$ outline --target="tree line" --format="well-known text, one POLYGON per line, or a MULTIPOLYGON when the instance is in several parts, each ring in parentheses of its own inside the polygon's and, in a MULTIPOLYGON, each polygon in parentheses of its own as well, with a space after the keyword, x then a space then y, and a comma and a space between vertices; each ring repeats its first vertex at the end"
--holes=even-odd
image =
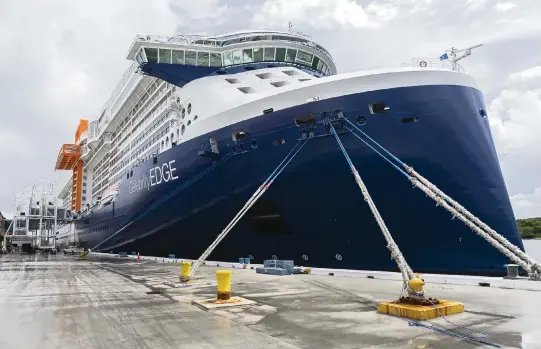
POLYGON ((517 219, 517 225, 522 239, 533 239, 537 238, 541 239, 541 217, 537 218, 517 219))

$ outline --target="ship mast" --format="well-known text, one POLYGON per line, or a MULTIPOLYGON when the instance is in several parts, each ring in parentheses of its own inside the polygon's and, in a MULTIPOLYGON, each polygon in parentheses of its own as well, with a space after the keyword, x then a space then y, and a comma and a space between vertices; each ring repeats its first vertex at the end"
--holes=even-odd
POLYGON ((444 60, 448 59, 451 63, 452 64, 452 68, 455 72, 457 69, 457 62, 471 55, 471 50, 475 48, 477 48, 483 46, 483 44, 479 44, 463 49, 458 49, 453 47, 449 50, 446 50, 446 52, 444 55, 440 56, 440 60, 444 60), (463 54, 457 57, 457 53, 465 52, 463 54), (449 60, 449 56, 451 57, 449 60))

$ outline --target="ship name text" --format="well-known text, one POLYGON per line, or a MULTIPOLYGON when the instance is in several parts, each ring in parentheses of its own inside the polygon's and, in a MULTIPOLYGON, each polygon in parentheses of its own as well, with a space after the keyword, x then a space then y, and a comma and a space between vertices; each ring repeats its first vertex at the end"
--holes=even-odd
POLYGON ((129 182, 130 194, 145 189, 150 190, 151 187, 178 179, 178 176, 175 175, 176 168, 174 166, 175 160, 173 160, 164 163, 160 166, 152 167, 149 171, 149 176, 145 175, 140 179, 133 181, 129 182))

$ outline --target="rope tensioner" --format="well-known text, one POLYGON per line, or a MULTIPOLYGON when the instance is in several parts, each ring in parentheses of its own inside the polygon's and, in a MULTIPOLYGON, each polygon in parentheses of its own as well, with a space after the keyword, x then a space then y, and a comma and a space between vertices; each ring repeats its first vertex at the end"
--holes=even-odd
POLYGON ((498 250, 514 262, 522 267, 528 274, 531 280, 541 281, 541 265, 530 257, 516 246, 479 219, 466 209, 409 166, 396 157, 385 148, 361 130, 350 121, 340 111, 339 115, 343 120, 368 139, 392 159, 388 158, 369 144, 363 139, 348 128, 349 131, 388 162, 406 177, 413 185, 421 190, 430 198, 435 201, 437 205, 442 207, 459 219, 498 250))
POLYGON ((353 164, 334 127, 331 121, 329 122, 331 132, 334 136, 352 172, 356 182, 360 189, 364 198, 368 205, 387 243, 387 247, 391 253, 391 257, 397 264, 402 275, 404 283, 404 288, 408 292, 408 297, 402 297, 399 302, 423 305, 430 305, 440 302, 436 299, 425 300, 423 287, 425 282, 414 274, 394 240, 383 219, 371 197, 366 186, 362 180, 358 172, 353 164))
POLYGON ((253 205, 269 188, 273 182, 300 151, 303 148, 307 141, 301 139, 291 150, 277 167, 261 185, 228 225, 224 229, 218 236, 213 243, 209 246, 192 266, 191 271, 191 276, 193 277, 196 271, 201 264, 212 252, 244 215, 253 205))

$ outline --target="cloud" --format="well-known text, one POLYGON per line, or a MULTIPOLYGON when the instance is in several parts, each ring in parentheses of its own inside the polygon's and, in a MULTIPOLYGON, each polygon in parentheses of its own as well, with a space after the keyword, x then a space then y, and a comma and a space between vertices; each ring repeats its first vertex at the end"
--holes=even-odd
POLYGON ((510 2, 498 2, 498 3, 494 5, 494 9, 499 12, 505 12, 510 10, 517 6, 515 5, 517 4, 510 2))
POLYGON ((526 194, 518 194, 511 197, 512 205, 514 209, 517 214, 517 218, 522 218, 541 217, 541 187, 537 187, 532 193, 526 194))
POLYGON ((144 32, 173 34, 179 19, 165 0, 152 1, 152 6, 145 0, 88 1, 50 0, 46 1, 34 0, 29 1, 3 0, 0 5, 0 45, 3 49, 0 59, 0 161, 2 168, 0 175, 0 210, 13 210, 13 195, 41 178, 59 178, 61 186, 68 173, 53 172, 57 154, 61 144, 72 142, 79 118, 94 119, 129 64, 125 56, 131 42, 138 32, 144 32))
MULTIPOLYGON (((287 21, 291 21, 295 24, 298 24, 328 29, 374 27, 378 25, 378 21, 367 13, 363 7, 352 0, 336 0, 332 1, 322 0, 277 0, 273 1, 266 1, 253 19, 253 23, 265 23, 274 27, 283 27, 287 26, 287 21)), ((374 15, 378 8, 384 10, 383 6, 373 4, 372 14, 374 15)), ((387 11, 393 11, 388 8, 387 11)))
POLYGON ((528 69, 510 74, 506 81, 505 87, 495 99, 489 105, 489 119, 501 166, 508 188, 516 215, 520 217, 541 216, 541 93, 541 66, 537 66, 528 69))

